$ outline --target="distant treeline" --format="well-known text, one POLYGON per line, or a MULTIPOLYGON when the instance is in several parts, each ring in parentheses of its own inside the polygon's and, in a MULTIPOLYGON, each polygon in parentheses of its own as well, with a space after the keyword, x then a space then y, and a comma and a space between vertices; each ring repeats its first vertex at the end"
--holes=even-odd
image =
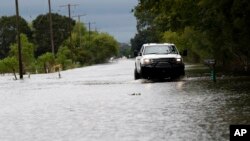
POLYGON ((132 10, 137 20, 137 28, 138 32, 132 40, 131 38, 132 50, 139 50, 143 43, 158 42, 170 42, 174 43, 178 46, 179 50, 188 49, 189 55, 186 60, 194 62, 203 62, 204 59, 211 58, 216 59, 218 64, 227 70, 249 70, 250 54, 250 0, 172 0, 139 0, 138 5, 132 10))
MULTIPOLYGON (((109 58, 118 54, 119 44, 113 37, 106 33, 102 33, 95 31, 89 31, 83 23, 76 23, 73 19, 69 19, 68 17, 53 13, 52 16, 53 21, 54 45, 55 54, 52 54, 49 25, 49 15, 40 15, 29 24, 20 16, 20 22, 21 40, 23 64, 24 68, 24 72, 51 72, 54 65, 61 64, 63 69, 72 68, 77 66, 81 66, 93 64, 98 63, 102 63, 108 60, 109 58)), ((2 16, 0 19, 0 73, 7 73, 15 71, 18 69, 18 51, 16 41, 17 34, 16 23, 16 16, 2 16)))

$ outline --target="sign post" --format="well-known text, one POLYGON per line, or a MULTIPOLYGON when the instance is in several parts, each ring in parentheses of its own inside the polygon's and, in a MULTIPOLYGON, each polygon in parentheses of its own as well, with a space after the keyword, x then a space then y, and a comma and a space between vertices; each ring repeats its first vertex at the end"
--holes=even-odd
POLYGON ((215 71, 216 60, 214 59, 207 59, 205 60, 204 61, 205 65, 209 66, 211 72, 210 73, 210 77, 212 81, 213 79, 213 82, 216 82, 216 69, 215 71))

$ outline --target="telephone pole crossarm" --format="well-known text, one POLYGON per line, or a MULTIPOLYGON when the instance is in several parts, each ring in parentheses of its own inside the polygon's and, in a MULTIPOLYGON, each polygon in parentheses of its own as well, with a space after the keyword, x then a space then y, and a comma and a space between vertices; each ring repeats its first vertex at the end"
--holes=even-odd
POLYGON ((70 21, 71 17, 71 6, 75 6, 75 7, 79 5, 80 4, 68 4, 66 5, 62 5, 59 7, 68 7, 68 11, 69 23, 68 22, 69 26, 68 24, 68 30, 70 38, 70 43, 72 39, 71 38, 71 19, 70 21))

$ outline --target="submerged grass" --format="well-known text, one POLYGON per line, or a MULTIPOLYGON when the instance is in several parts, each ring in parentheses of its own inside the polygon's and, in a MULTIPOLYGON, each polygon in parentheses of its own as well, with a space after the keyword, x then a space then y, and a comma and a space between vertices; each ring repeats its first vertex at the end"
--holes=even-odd
MULTIPOLYGON (((194 65, 186 65, 186 67, 185 71, 187 76, 190 77, 198 77, 211 76, 211 68, 208 67, 208 66, 201 64, 198 64, 194 65)), ((233 77, 246 76, 250 76, 250 70, 246 71, 242 70, 241 71, 237 70, 230 70, 226 69, 221 66, 216 66, 215 70, 216 72, 217 77, 223 77, 228 76, 233 77)))

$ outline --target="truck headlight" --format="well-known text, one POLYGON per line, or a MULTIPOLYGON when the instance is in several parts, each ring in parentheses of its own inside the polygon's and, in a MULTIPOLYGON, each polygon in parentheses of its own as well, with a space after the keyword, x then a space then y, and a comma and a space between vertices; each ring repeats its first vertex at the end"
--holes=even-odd
POLYGON ((176 59, 177 63, 183 62, 182 61, 182 59, 180 58, 178 58, 176 59))
POLYGON ((153 62, 151 61, 153 60, 149 59, 145 58, 147 59, 143 59, 143 64, 151 64, 153 62))

